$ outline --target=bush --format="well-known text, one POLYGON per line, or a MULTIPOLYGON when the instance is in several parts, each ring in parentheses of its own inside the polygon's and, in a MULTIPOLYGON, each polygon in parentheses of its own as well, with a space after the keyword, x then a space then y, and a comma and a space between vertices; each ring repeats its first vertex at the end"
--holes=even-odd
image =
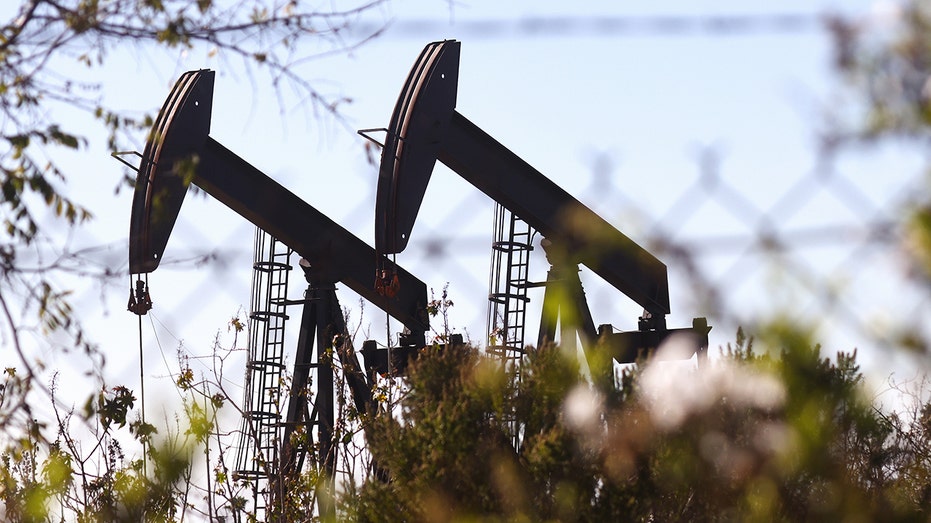
POLYGON ((370 443, 374 459, 388 472, 388 481, 371 480, 341 501, 347 517, 357 521, 696 521, 911 520, 927 519, 928 463, 915 449, 928 449, 925 427, 899 424, 865 400, 855 354, 839 353, 833 361, 821 356, 820 349, 799 333, 777 326, 767 331, 768 353, 758 354, 743 333, 705 366, 696 369, 694 363, 645 361, 618 372, 615 387, 597 390, 580 371, 578 363, 553 346, 529 352, 516 373, 469 347, 429 350, 414 364, 399 414, 376 420, 379 439, 370 443))

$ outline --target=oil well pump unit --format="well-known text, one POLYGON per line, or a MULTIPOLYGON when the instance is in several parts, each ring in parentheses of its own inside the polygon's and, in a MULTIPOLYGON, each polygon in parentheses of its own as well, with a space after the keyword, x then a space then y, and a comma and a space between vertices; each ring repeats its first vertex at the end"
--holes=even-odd
MULTIPOLYGON (((429 324, 426 312, 426 284, 402 269, 395 271, 398 292, 377 292, 372 276, 377 265, 375 250, 209 136, 214 78, 212 70, 186 72, 176 84, 162 108, 149 135, 138 170, 131 214, 129 252, 131 274, 146 274, 158 268, 189 185, 193 183, 302 257, 300 265, 309 286, 301 303, 303 310, 285 416, 280 416, 280 399, 273 377, 284 366, 283 341, 279 332, 265 337, 265 346, 251 348, 247 384, 254 388, 246 391, 246 423, 237 467, 239 476, 265 481, 274 489, 276 479, 299 469, 310 448, 316 448, 313 459, 322 472, 332 476, 336 458, 330 443, 334 420, 331 354, 338 356, 357 411, 374 413, 376 407, 372 394, 373 373, 364 371, 348 337, 334 287, 340 282, 406 326, 399 350, 423 347, 429 324), (311 371, 315 372, 316 400, 309 406, 305 391, 311 371), (290 435, 300 427, 306 436, 300 445, 293 445, 290 435), (277 461, 255 451, 264 447, 277 453, 277 461), (269 448, 273 440, 280 448, 269 448)), ((273 255, 257 257, 255 270, 270 272, 285 262, 273 255)), ((282 312, 265 310, 253 315, 253 323, 280 323, 282 312)), ((148 298, 148 287, 140 277, 130 301, 138 303, 148 298)), ((284 306, 282 293, 275 291, 266 305, 284 306)), ((280 286, 282 280, 271 277, 267 286, 280 286)), ((134 312, 144 313, 146 308, 136 305, 134 312)))
MULTIPOLYGON (((620 363, 630 363, 641 353, 659 345, 669 335, 678 332, 695 338, 695 350, 703 353, 709 329, 704 318, 695 318, 692 328, 667 329, 665 319, 670 310, 667 273, 665 265, 456 110, 460 48, 459 41, 449 40, 428 44, 417 59, 401 91, 388 126, 380 164, 376 198, 375 249, 380 253, 397 254, 406 247, 437 159, 511 213, 510 237, 496 238, 495 247, 511 252, 510 262, 502 268, 507 291, 490 295, 493 302, 507 299, 526 300, 518 291, 526 288, 526 257, 522 251, 529 248, 530 229, 539 232, 551 267, 546 280, 538 345, 555 341, 557 324, 561 329, 560 345, 574 347, 578 336, 587 350, 594 350, 596 343, 620 363), (645 309, 636 331, 616 333, 606 324, 597 331, 577 273, 581 263, 645 309)), ((508 343, 518 330, 508 323, 494 330, 504 333, 504 350, 522 350, 522 343, 508 343)), ((503 321, 522 321, 521 315, 503 314, 503 321)), ((505 230, 502 222, 495 229, 505 230)))
MULTIPOLYGON (((489 298, 497 309, 488 316, 501 341, 489 348, 516 362, 522 357, 528 287, 545 287, 537 346, 557 340, 557 324, 560 344, 574 348, 578 337, 585 351, 607 350, 615 361, 627 364, 677 331, 692 336, 700 358, 708 344, 708 324, 700 317, 689 328, 667 329, 665 319, 670 310, 666 265, 456 111, 460 43, 454 40, 430 43, 414 63, 393 111, 383 147, 377 182, 374 247, 367 244, 209 136, 215 73, 205 69, 183 74, 167 98, 149 134, 138 168, 130 223, 129 272, 140 277, 130 292, 130 311, 144 315, 151 305, 146 276, 159 266, 189 186, 195 185, 257 226, 250 325, 250 357, 247 363, 243 427, 235 473, 255 483, 255 510, 262 509, 260 497, 274 503, 283 478, 300 471, 308 460, 326 477, 333 477, 336 465, 333 437, 335 395, 332 358, 337 357, 356 411, 375 414, 379 407, 372 392, 378 375, 392 369, 386 350, 366 341, 362 366, 348 334, 335 289, 338 283, 350 289, 405 326, 394 354, 410 354, 424 347, 429 326, 426 284, 394 262, 394 256, 405 249, 437 159, 499 204, 496 214, 495 265, 489 298), (596 327, 578 275, 582 264, 645 309, 636 330, 615 333, 609 326, 596 327), (529 282, 529 252, 538 233, 551 265, 545 282, 529 282), (290 300, 287 292, 291 253, 297 253, 307 287, 302 299, 290 300), (288 358, 284 328, 291 306, 302 306, 300 328, 292 358, 288 358), (281 399, 278 389, 288 361, 292 361, 290 388, 281 399), (306 391, 311 382, 316 388, 311 401, 306 391), (299 430, 305 437, 291 438, 299 430)), ((333 513, 326 496, 319 496, 318 511, 333 513)))

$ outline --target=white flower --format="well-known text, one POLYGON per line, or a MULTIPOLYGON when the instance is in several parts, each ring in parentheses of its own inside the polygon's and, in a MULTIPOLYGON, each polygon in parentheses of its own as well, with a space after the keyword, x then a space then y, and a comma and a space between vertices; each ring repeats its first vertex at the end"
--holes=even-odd
POLYGON ((579 432, 589 432, 600 427, 604 406, 604 400, 602 395, 593 390, 588 384, 582 383, 573 388, 563 402, 563 418, 568 427, 579 432))
POLYGON ((735 407, 750 407, 766 410, 776 409, 784 403, 786 394, 781 382, 773 376, 755 369, 748 365, 725 360, 712 362, 697 370, 692 361, 662 361, 676 359, 683 351, 691 350, 691 340, 672 336, 658 348, 656 356, 646 367, 640 381, 643 393, 643 399, 654 423, 661 429, 670 430, 681 425, 689 415, 703 413, 723 399, 735 407))

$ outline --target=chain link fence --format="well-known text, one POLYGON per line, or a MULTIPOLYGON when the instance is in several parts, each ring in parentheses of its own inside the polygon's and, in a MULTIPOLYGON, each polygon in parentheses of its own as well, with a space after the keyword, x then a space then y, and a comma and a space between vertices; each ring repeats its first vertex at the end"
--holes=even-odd
MULTIPOLYGON (((863 361, 886 370, 887 352, 907 330, 919 330, 930 304, 911 275, 902 224, 914 195, 924 190, 924 180, 914 172, 885 172, 879 181, 870 167, 846 160, 845 155, 860 156, 856 147, 832 146, 821 151, 812 170, 769 182, 765 191, 759 191, 752 175, 729 168, 727 155, 708 147, 697 156, 693 171, 677 183, 678 191, 664 197, 665 207, 643 207, 636 193, 622 184, 630 175, 607 160, 595 163, 584 190, 576 196, 662 260, 669 270, 673 312, 669 319, 669 327, 688 326, 693 316, 707 316, 713 326, 712 349, 731 340, 738 326, 751 327, 778 316, 813 327, 828 351, 860 349, 863 361)), ((200 346, 223 330, 230 316, 248 313, 252 225, 208 199, 193 198, 176 230, 164 268, 151 277, 156 317, 175 338, 200 346), (198 332, 198 340, 173 332, 198 332)), ((451 327, 479 345, 486 343, 486 313, 491 251, 493 201, 471 188, 426 206, 407 251, 397 256, 398 263, 426 282, 437 298, 447 284, 454 306, 449 310, 451 327)), ((628 298, 582 268, 583 283, 596 324, 611 323, 619 330, 634 330, 640 311, 628 298)), ((383 343, 402 328, 346 289, 339 289, 340 298, 360 339, 374 338, 383 343)), ((366 198, 333 218, 363 238, 371 228, 366 198)), ((535 343, 536 323, 541 313, 542 291, 529 292, 527 344, 535 343)), ((538 244, 531 261, 531 281, 544 281, 548 265, 538 244)), ((299 298, 305 286, 296 272, 290 294, 299 298)), ((100 289, 93 289, 80 299, 86 304, 100 299, 100 289)), ((293 311, 292 325, 300 314, 293 311)))

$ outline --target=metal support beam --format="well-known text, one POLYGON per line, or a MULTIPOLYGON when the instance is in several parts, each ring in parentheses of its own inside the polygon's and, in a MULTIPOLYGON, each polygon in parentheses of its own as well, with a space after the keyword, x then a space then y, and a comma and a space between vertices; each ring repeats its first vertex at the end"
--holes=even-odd
POLYGON ((666 267, 651 254, 459 113, 454 111, 445 138, 439 146, 438 159, 478 189, 520 217, 572 257, 573 261, 583 264, 653 314, 666 314, 670 312, 666 267))
MULTIPOLYGON (((311 283, 307 288, 298 339, 281 448, 282 461, 274 491, 276 496, 286 496, 282 479, 294 477, 302 466, 306 454, 312 447, 315 426, 317 447, 315 460, 322 478, 317 494, 318 508, 321 516, 332 516, 333 510, 331 504, 336 462, 335 448, 332 444, 334 421, 334 400, 332 356, 333 352, 332 341, 334 332, 342 333, 345 328, 340 316, 334 319, 330 313, 332 300, 336 299, 334 285, 311 283), (309 408, 309 380, 311 368, 315 369, 315 382, 316 390, 312 413, 309 408), (301 442, 295 441, 295 431, 299 426, 303 428, 304 433, 301 442)), ((272 505, 283 506, 279 501, 272 505)))
POLYGON ((594 323, 579 276, 577 266, 554 266, 548 271, 545 285, 542 314, 537 346, 542 348, 547 342, 554 343, 557 324, 560 332, 560 346, 571 352, 575 352, 577 335, 586 348, 594 347, 597 337, 594 323))
POLYGON ((430 328, 426 310, 427 285, 400 267, 396 268, 401 287, 395 296, 389 297, 378 293, 374 286, 377 256, 373 248, 213 139, 208 137, 199 157, 199 162, 193 183, 221 202, 293 249, 310 263, 315 278, 323 281, 340 282, 402 323, 413 332, 425 332, 430 328))

